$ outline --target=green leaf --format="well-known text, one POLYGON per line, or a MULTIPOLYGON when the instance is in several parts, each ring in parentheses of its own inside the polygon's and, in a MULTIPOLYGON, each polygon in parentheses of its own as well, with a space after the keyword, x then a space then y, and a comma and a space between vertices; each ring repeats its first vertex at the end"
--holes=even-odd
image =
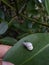
POLYGON ((4 37, 6 38, 0 39, 0 43, 1 43, 5 45, 11 45, 11 46, 15 44, 17 41, 17 40, 11 37, 4 37))
POLYGON ((48 14, 49 16, 49 0, 45 0, 45 6, 48 14))
POLYGON ((7 30, 8 28, 8 24, 6 22, 2 22, 1 24, 0 22, 0 35, 4 34, 7 30))
POLYGON ((3 60, 6 61, 8 61, 14 63, 16 65, 49 65, 49 33, 40 33, 36 34, 32 34, 23 38, 14 45, 5 55, 3 60), (27 48, 24 47, 22 43, 25 41, 28 41, 32 43, 34 48, 33 49, 32 51, 28 51, 27 48), (12 54, 11 55, 11 53, 12 53, 12 54))
POLYGON ((32 25, 31 21, 30 21, 26 19, 26 21, 25 19, 23 23, 20 23, 18 20, 17 23, 15 19, 13 23, 12 23, 14 27, 15 28, 24 32, 25 32, 29 33, 30 29, 31 27, 32 29, 32 25))
POLYGON ((30 34, 28 33, 22 33, 16 38, 20 39, 30 34))
POLYGON ((27 5, 27 9, 26 7, 27 12, 32 13, 33 13, 33 11, 35 8, 35 2, 32 0, 30 0, 27 5))
POLYGON ((0 10, 0 19, 4 19, 5 18, 4 14, 2 10, 0 10))

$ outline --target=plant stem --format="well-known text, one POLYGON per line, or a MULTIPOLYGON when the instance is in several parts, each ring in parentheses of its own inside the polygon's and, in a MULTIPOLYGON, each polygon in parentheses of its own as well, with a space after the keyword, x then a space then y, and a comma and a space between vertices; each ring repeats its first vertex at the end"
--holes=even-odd
POLYGON ((14 10, 17 10, 9 4, 4 0, 0 0, 9 7, 14 10))
POLYGON ((17 17, 19 15, 18 10, 19 12, 18 8, 18 4, 17 0, 14 0, 15 4, 16 12, 17 17))
POLYGON ((9 21, 8 25, 11 26, 12 24, 10 23, 14 22, 12 21, 18 17, 16 16, 15 16, 9 21))
POLYGON ((39 22, 35 19, 30 18, 22 14, 19 15, 31 21, 39 24, 44 26, 49 27, 49 25, 44 23, 39 22))

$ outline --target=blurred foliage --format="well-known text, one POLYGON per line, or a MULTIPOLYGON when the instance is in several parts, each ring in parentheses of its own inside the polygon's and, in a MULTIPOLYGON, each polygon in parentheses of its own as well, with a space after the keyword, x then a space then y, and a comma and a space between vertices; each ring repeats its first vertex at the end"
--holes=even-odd
POLYGON ((12 37, 16 39, 17 40, 21 39, 23 37, 33 33, 38 33, 38 32, 40 33, 43 32, 41 33, 45 32, 49 32, 49 17, 47 11, 49 12, 48 10, 49 10, 47 6, 47 2, 48 4, 49 2, 48 0, 41 0, 41 2, 38 0, 0 0, 0 39, 1 39, 8 36, 8 37, 12 37))

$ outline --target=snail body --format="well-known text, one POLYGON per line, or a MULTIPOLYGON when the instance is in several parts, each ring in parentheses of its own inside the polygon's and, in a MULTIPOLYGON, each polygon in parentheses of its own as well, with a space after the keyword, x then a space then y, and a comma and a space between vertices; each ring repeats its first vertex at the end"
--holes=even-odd
POLYGON ((33 46, 31 42, 23 42, 23 45, 29 50, 33 50, 33 46))

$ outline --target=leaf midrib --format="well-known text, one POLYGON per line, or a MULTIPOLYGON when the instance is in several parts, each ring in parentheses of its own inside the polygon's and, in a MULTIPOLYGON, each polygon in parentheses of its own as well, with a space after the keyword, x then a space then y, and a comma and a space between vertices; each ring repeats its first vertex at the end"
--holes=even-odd
POLYGON ((28 59, 26 60, 21 64, 19 65, 22 65, 34 58, 36 56, 43 51, 48 47, 49 47, 49 44, 46 45, 42 48, 36 53, 28 59))

